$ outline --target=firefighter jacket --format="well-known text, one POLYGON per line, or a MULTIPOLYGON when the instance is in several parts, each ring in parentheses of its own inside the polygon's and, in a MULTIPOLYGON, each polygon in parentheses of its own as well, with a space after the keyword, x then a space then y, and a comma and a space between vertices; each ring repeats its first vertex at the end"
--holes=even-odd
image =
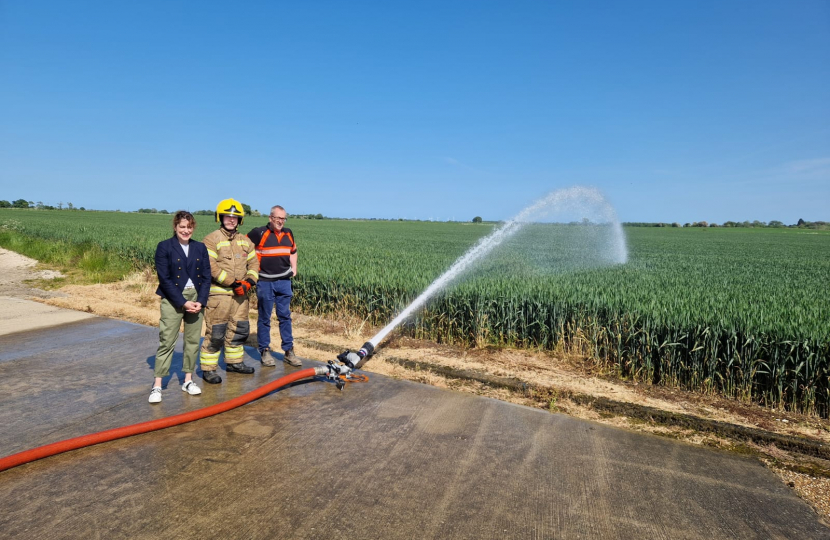
POLYGON ((228 232, 223 227, 204 237, 203 242, 207 250, 210 261, 211 275, 211 283, 210 294, 234 295, 230 284, 236 281, 240 281, 250 278, 255 284, 258 279, 259 265, 253 243, 243 234, 236 231, 228 232))
POLYGON ((297 253, 297 249, 292 231, 284 227, 277 233, 267 225, 262 227, 255 228, 248 233, 249 240, 256 245, 255 251, 260 263, 259 277, 263 281, 274 281, 288 279, 293 276, 290 259, 291 255, 297 253))

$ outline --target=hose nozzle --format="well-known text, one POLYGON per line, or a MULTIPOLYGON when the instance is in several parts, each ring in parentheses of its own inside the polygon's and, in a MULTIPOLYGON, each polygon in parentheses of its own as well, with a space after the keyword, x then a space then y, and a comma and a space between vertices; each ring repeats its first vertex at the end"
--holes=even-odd
POLYGON ((358 369, 364 365, 374 352, 374 345, 370 342, 366 342, 359 351, 355 352, 350 350, 345 351, 336 358, 353 370, 358 369))
POLYGON ((367 380, 365 376, 360 376, 352 374, 353 371, 359 369, 370 358, 374 351, 374 345, 370 342, 366 342, 358 352, 347 350, 337 356, 337 362, 332 360, 328 361, 327 366, 318 368, 316 372, 317 376, 324 376, 337 384, 338 389, 343 389, 346 381, 363 380, 367 380))
POLYGON ((373 354, 375 349, 374 345, 370 341, 366 341, 358 352, 361 357, 362 361, 358 367, 362 366, 373 354))

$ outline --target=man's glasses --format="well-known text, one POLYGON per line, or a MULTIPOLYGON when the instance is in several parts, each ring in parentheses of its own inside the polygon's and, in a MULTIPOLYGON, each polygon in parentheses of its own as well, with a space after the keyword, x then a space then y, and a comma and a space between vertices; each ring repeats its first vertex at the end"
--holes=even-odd
POLYGON ((274 216, 270 216, 269 215, 270 219, 278 221, 286 221, 287 218, 286 217, 274 216))

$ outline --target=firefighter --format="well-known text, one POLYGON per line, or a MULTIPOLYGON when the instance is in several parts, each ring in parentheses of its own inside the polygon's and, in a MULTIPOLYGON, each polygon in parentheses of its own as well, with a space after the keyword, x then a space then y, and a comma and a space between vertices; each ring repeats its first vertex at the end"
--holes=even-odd
POLYGON ((244 209, 236 199, 225 199, 217 205, 215 217, 221 228, 204 237, 203 242, 208 251, 212 280, 205 315, 206 328, 200 356, 203 379, 209 384, 219 384, 222 379, 216 373, 220 353, 224 347, 227 372, 254 374, 254 369, 243 362, 244 351, 243 346, 250 333, 248 292, 257 283, 259 266, 254 244, 243 234, 236 232, 244 218, 244 209))

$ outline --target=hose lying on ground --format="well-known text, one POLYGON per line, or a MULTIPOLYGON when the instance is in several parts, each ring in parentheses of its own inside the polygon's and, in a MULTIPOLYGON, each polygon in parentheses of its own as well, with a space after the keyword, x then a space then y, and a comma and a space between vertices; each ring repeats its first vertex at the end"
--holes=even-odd
POLYGON ((308 368, 282 377, 252 391, 227 401, 203 408, 172 416, 121 427, 81 436, 38 447, 20 452, 0 459, 0 472, 17 466, 61 453, 101 443, 174 426, 212 416, 233 409, 257 399, 277 389, 302 379, 325 374, 327 368, 308 368))

